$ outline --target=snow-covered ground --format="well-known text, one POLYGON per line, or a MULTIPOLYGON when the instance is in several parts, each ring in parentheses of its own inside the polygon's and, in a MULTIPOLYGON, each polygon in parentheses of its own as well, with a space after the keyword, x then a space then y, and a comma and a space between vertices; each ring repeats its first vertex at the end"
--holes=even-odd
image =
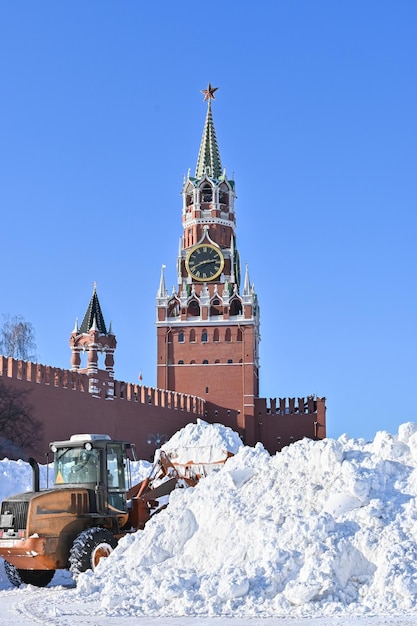
MULTIPOLYGON (((42 623, 46 625, 93 624, 127 624, 137 620, 144 626, 160 624, 190 626, 246 625, 255 626, 312 624, 316 626, 361 624, 417 624, 417 424, 402 424, 397 435, 379 432, 372 443, 343 437, 316 442, 303 439, 271 457, 259 443, 254 449, 240 445, 236 435, 223 427, 198 423, 178 432, 166 446, 180 450, 200 445, 224 446, 235 454, 220 470, 209 475, 194 488, 174 490, 168 508, 153 518, 144 530, 124 538, 108 559, 102 561, 96 571, 81 574, 76 588, 68 572, 58 572, 47 589, 11 588, 0 562, 0 624, 42 623)), ((24 462, 0 461, 0 499, 31 487, 31 469, 24 462)), ((150 466, 142 461, 135 466, 135 480, 145 475, 150 466)), ((47 468, 42 467, 43 482, 47 468)))

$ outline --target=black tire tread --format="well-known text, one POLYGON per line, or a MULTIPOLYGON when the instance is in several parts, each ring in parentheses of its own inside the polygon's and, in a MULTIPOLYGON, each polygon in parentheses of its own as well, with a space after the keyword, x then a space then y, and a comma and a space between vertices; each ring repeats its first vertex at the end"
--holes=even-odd
POLYGON ((99 527, 92 527, 83 531, 76 537, 71 548, 69 558, 70 567, 69 568, 75 580, 79 574, 93 568, 91 558, 95 547, 101 543, 107 543, 113 550, 117 545, 117 541, 109 530, 99 527))
POLYGON ((39 587, 45 587, 51 582, 55 574, 55 570, 30 570, 18 569, 13 565, 6 561, 5 560, 4 564, 7 577, 10 583, 19 588, 23 584, 28 584, 39 587))

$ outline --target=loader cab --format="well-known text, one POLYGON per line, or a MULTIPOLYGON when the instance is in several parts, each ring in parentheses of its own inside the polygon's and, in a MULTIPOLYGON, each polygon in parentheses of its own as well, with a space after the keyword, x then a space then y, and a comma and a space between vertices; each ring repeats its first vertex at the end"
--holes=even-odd
POLYGON ((129 486, 129 478, 130 474, 128 466, 129 462, 127 451, 133 446, 129 443, 122 441, 114 441, 107 435, 100 435, 87 434, 83 435, 73 435, 68 441, 59 441, 51 443, 50 447, 54 454, 54 483, 57 488, 74 487, 83 487, 95 491, 98 497, 98 509, 105 508, 108 513, 126 512, 126 499, 126 492, 129 486))

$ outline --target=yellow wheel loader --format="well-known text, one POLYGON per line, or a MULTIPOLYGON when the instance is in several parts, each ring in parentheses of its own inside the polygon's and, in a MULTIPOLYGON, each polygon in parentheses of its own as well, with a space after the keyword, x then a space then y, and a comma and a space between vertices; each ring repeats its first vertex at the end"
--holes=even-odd
MULTIPOLYGON (((5 560, 5 571, 11 583, 18 587, 23 583, 43 587, 51 581, 56 569, 69 569, 75 579, 82 572, 96 567, 101 558, 108 556, 122 536, 143 528, 147 521, 164 506, 164 499, 175 487, 194 485, 205 472, 205 465, 192 462, 175 466, 166 452, 160 451, 148 477, 135 486, 131 485, 130 461, 135 460, 133 444, 123 441, 114 441, 108 435, 87 434, 71 436, 68 441, 57 441, 49 444, 54 456, 54 485, 40 490, 39 467, 34 459, 29 459, 33 472, 33 486, 31 491, 9 497, 1 503, 0 520, 0 556, 5 560)), ((230 454, 226 453, 219 463, 224 463, 230 454)))

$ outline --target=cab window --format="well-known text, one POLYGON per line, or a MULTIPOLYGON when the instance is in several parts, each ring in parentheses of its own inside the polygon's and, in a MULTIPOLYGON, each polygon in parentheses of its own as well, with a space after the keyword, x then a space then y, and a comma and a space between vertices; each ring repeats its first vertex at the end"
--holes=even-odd
POLYGON ((60 485, 65 484, 98 483, 100 480, 100 451, 93 449, 89 451, 82 448, 65 448, 56 452, 55 459, 55 484, 60 485))
POLYGON ((124 445, 111 443, 107 447, 107 462, 108 506, 109 510, 126 510, 126 478, 125 455, 124 445))

